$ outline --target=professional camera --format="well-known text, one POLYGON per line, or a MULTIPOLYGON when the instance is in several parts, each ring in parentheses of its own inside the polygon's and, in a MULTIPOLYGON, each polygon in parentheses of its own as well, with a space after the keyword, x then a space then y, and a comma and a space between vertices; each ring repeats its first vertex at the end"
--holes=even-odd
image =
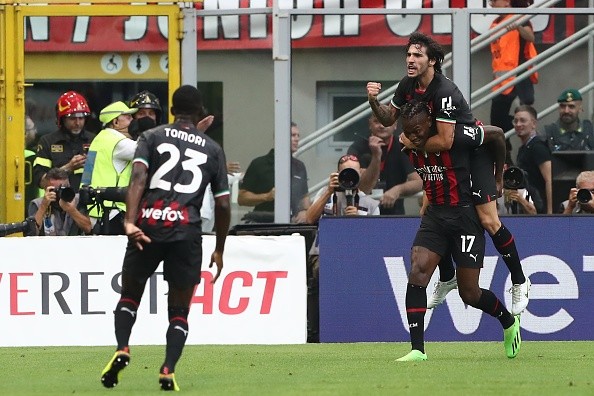
POLYGON ((526 177, 525 173, 522 169, 518 167, 513 166, 505 170, 503 174, 503 180, 504 188, 514 190, 523 189, 527 188, 526 177))
POLYGON ((30 217, 25 220, 21 222, 17 222, 5 224, 0 224, 0 237, 4 237, 15 233, 22 232, 24 236, 32 236, 37 234, 37 231, 34 217, 30 217))
POLYGON ((339 187, 336 191, 341 191, 354 190, 358 188, 360 177, 359 173, 355 169, 351 168, 346 168, 339 172, 338 179, 339 187))
POLYGON ((124 202, 126 199, 127 187, 100 187, 96 188, 89 186, 84 185, 80 188, 79 193, 79 200, 80 204, 85 205, 96 203, 102 203, 103 201, 124 202))
POLYGON ((577 201, 582 204, 586 204, 592 200, 592 194, 590 190, 582 188, 577 191, 577 201))
POLYGON ((69 203, 73 201, 75 197, 75 192, 73 188, 66 186, 62 185, 58 187, 55 187, 53 191, 56 193, 56 200, 58 203, 61 199, 62 200, 69 203))

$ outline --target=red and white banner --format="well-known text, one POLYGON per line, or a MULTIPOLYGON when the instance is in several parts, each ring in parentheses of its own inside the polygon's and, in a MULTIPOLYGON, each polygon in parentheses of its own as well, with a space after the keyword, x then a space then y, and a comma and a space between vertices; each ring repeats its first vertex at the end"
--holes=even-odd
MULTIPOLYGON (((126 237, 52 237, 0 238, 1 263, 0 268, 0 346, 114 345, 113 311, 119 298, 121 267, 126 245, 126 237)), ((214 236, 204 236, 203 241, 203 280, 197 288, 190 308, 188 344, 293 344, 306 342, 306 305, 305 244, 303 236, 229 236, 225 248, 223 273, 214 286, 210 284, 214 271, 208 267, 215 240, 214 236)), ((131 345, 164 344, 167 327, 167 285, 159 268, 156 273, 148 282, 131 338, 131 345)))
MULTIPOLYGON (((81 16, 77 17, 25 17, 25 52, 133 52, 141 50, 145 52, 165 52, 167 48, 167 17, 126 16, 116 17, 81 16)), ((294 15, 291 19, 291 34, 293 48, 380 47, 405 45, 411 33, 418 30, 429 34, 442 44, 451 44, 452 23, 450 15, 382 15, 294 15)), ((249 15, 206 16, 197 18, 197 30, 198 50, 225 50, 270 49, 272 45, 272 15, 255 14, 249 15)), ((415 0, 411 1, 391 0, 279 0, 280 8, 304 10, 321 9, 369 8, 388 9, 412 9, 487 8, 487 0, 415 0)), ((573 15, 539 16, 532 18, 537 43, 551 44, 559 41, 575 32, 575 24, 573 15)), ((207 10, 257 9, 272 6, 272 0, 206 0, 195 3, 196 8, 207 10)), ((471 18, 471 33, 475 35, 485 32, 496 15, 475 14, 471 18)), ((562 7, 575 7, 575 0, 567 0, 558 5, 562 7)))

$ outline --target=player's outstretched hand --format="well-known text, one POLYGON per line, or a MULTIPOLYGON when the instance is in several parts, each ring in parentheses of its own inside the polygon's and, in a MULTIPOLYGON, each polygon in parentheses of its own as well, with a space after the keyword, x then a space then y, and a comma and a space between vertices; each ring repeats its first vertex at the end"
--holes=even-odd
POLYGON ((216 282, 220 275, 223 267, 223 258, 221 253, 215 250, 212 254, 211 257, 209 268, 212 268, 213 264, 216 264, 217 268, 217 272, 214 278, 212 279, 211 284, 213 284, 216 282))
POLYGON ((124 230, 130 241, 134 243, 139 250, 143 250, 143 243, 150 243, 151 241, 149 237, 145 235, 143 231, 134 224, 125 222, 124 225, 124 230))

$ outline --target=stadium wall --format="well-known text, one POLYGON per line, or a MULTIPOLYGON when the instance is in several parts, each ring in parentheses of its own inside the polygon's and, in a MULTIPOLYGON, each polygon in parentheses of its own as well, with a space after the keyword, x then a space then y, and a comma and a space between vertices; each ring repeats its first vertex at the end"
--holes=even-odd
MULTIPOLYGON (((322 342, 342 342, 409 341, 408 327, 405 309, 405 296, 408 272, 410 268, 410 247, 420 222, 419 218, 360 217, 352 218, 323 217, 320 223, 320 337, 322 342)), ((522 338, 526 340, 593 340, 594 317, 591 310, 594 300, 594 236, 592 232, 592 217, 584 216, 517 216, 504 218, 504 222, 514 235, 525 273, 532 280, 531 300, 526 311, 521 315, 522 338)), ((456 292, 451 292, 443 304, 427 312, 425 323, 427 341, 498 341, 502 339, 502 330, 497 320, 463 303, 456 292)), ((492 290, 507 307, 511 307, 511 294, 507 292, 511 285, 509 272, 488 237, 486 255, 479 285, 492 290)), ((437 270, 427 290, 429 296, 437 279, 437 270)))

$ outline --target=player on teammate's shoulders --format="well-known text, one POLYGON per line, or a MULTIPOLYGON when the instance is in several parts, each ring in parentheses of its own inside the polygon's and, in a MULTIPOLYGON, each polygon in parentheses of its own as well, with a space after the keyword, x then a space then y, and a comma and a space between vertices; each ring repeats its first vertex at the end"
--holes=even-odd
MULTIPOLYGON (((449 150, 453 143, 453 131, 450 124, 476 125, 477 121, 473 115, 468 104, 456 84, 442 74, 441 65, 444 58, 444 51, 436 41, 424 34, 415 31, 410 37, 406 49, 406 59, 407 75, 402 78, 390 103, 386 105, 379 103, 377 97, 381 89, 381 84, 376 82, 367 82, 368 98, 372 111, 385 126, 391 125, 398 120, 403 105, 412 99, 425 102, 430 106, 437 133, 428 140, 425 146, 426 152, 437 152, 449 150)), ((527 306, 529 299, 530 282, 523 272, 513 235, 501 222, 497 210, 496 201, 503 185, 502 174, 493 174, 494 162, 493 153, 488 151, 483 147, 479 147, 471 153, 471 163, 473 202, 482 226, 489 234, 495 247, 501 255, 511 274, 512 286, 512 303, 511 312, 518 316, 527 306)), ((433 308, 443 302, 448 292, 458 287, 453 267, 448 263, 440 263, 440 278, 428 307, 433 308)), ((405 135, 400 138, 408 145, 405 135)), ((362 177, 363 184, 365 173, 362 177)))

